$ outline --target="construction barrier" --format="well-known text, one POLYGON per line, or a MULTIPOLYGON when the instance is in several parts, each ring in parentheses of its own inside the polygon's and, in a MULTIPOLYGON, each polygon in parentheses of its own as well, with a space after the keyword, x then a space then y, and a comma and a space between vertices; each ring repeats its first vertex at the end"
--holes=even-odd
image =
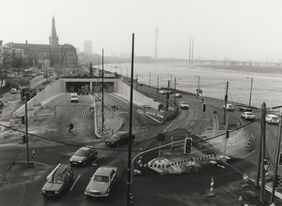
MULTIPOLYGON (((211 154, 209 155, 208 155, 200 157, 193 158, 189 158, 174 162, 167 164, 160 164, 152 163, 148 164, 148 167, 159 168, 167 168, 172 166, 176 166, 180 164, 184 164, 189 162, 193 162, 215 158, 215 154, 211 154)), ((139 164, 138 164, 139 166, 141 165, 139 164)), ((145 165, 144 163, 143 166, 145 165)))

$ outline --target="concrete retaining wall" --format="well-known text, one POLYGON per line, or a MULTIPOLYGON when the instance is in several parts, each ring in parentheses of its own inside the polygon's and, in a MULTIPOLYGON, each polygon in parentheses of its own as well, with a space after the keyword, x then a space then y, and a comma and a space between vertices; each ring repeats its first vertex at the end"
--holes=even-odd
MULTIPOLYGON (((133 90, 133 100, 134 104, 139 105, 147 105, 156 110, 158 110, 159 105, 160 103, 153 101, 154 100, 150 98, 135 90, 133 90)), ((130 101, 130 87, 121 80, 118 80, 117 85, 117 93, 123 96, 126 100, 130 101)))
MULTIPOLYGON (((62 80, 60 79, 48 86, 31 99, 28 102, 28 114, 32 114, 36 112, 36 110, 40 108, 40 106, 36 106, 36 105, 40 105, 42 102, 47 103, 47 101, 45 100, 51 99, 56 96, 63 92, 64 92, 64 85, 62 80)), ((24 105, 17 110, 13 113, 13 117, 15 118, 15 117, 19 116, 24 113, 24 105)))

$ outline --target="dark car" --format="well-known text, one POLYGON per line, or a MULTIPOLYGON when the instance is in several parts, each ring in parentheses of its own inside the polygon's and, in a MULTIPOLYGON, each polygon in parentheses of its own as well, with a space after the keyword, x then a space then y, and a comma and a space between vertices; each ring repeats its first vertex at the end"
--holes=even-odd
MULTIPOLYGON (((107 138, 105 142, 107 146, 114 147, 116 147, 120 145, 128 143, 129 139, 129 133, 125 131, 119 131, 112 136, 108 138, 107 138)), ((133 137, 134 139, 134 136, 133 137)))
POLYGON ((238 107, 239 111, 246 112, 252 112, 252 108, 245 106, 240 106, 238 107))
POLYGON ((88 146, 86 147, 82 147, 78 149, 70 159, 70 163, 73 165, 85 165, 90 162, 97 158, 97 151, 94 147, 88 146))
POLYGON ((46 197, 56 197, 62 195, 62 193, 68 189, 73 181, 74 174, 72 169, 70 165, 58 164, 47 177, 47 180, 42 189, 41 193, 46 197))

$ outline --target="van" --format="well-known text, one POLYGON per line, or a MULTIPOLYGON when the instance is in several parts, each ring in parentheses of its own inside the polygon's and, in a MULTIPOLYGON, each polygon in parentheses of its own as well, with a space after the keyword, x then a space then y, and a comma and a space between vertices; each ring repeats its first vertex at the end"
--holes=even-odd
POLYGON ((72 167, 69 165, 62 164, 58 164, 51 172, 47 177, 47 181, 46 182, 42 188, 42 195, 44 195, 46 197, 53 197, 60 196, 65 190, 69 188, 73 180, 74 175, 72 167))

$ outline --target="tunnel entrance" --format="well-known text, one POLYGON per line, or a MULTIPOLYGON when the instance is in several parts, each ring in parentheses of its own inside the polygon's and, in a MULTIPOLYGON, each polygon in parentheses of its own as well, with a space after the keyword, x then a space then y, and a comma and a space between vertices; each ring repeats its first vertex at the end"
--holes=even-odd
POLYGON ((66 91, 71 93, 72 92, 77 92, 79 94, 88 94, 90 91, 90 82, 66 82, 66 91))

